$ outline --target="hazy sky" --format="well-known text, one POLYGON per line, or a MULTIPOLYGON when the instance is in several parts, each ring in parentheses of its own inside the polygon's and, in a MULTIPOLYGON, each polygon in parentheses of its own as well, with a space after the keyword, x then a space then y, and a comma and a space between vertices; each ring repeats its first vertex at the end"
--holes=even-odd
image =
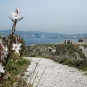
POLYGON ((7 29, 11 29, 12 23, 12 22, 8 17, 8 16, 12 16, 11 12, 15 12, 13 11, 17 8, 19 8, 21 12, 20 16, 23 16, 24 18, 24 19, 18 22, 17 27, 18 30, 35 31, 54 32, 59 33, 71 34, 82 33, 87 33, 87 0, 0 0, 0 30, 5 29, 3 30, 7 29))

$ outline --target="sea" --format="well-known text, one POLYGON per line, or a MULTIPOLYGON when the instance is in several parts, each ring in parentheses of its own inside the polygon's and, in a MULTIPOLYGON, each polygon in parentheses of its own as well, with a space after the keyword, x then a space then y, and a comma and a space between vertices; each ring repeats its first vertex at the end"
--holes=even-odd
POLYGON ((52 38, 24 38, 24 39, 26 46, 34 44, 57 44, 64 43, 65 40, 72 40, 76 42, 78 42, 78 39, 64 39, 52 38))

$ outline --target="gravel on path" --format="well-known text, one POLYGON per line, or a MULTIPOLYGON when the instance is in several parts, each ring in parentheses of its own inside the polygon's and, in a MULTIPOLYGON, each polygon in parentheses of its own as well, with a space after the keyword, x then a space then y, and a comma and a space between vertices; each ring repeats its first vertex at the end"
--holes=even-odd
POLYGON ((87 87, 87 76, 83 74, 85 73, 76 69, 77 68, 70 67, 66 65, 59 64, 55 62, 52 60, 44 58, 28 57, 26 58, 31 59, 31 65, 28 66, 30 67, 28 67, 26 72, 25 73, 24 79, 25 78, 27 82, 27 83, 31 83, 29 82, 33 83, 33 87, 87 87), (38 60, 40 62, 37 64, 38 60), (37 65, 37 68, 36 66, 37 65))

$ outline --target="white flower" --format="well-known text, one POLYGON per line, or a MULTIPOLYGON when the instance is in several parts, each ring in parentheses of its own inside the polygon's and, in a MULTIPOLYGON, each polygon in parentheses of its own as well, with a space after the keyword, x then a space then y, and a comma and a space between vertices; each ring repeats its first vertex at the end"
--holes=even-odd
POLYGON ((8 50, 7 46, 3 48, 5 49, 2 51, 3 56, 2 54, 3 59, 5 56, 6 58, 8 54, 8 50))
POLYGON ((23 44, 19 43, 14 44, 13 42, 13 46, 12 50, 15 50, 20 56, 19 50, 21 50, 20 46, 23 44))
POLYGON ((56 51, 56 49, 52 49, 52 52, 55 53, 56 51))
POLYGON ((3 67, 1 62, 0 64, 0 72, 3 73, 5 72, 4 67, 4 65, 3 67))
POLYGON ((20 17, 19 14, 15 13, 12 12, 13 17, 12 15, 13 18, 14 16, 14 19, 18 19, 20 17))
POLYGON ((15 10, 17 14, 20 14, 20 11, 17 7, 16 10, 15 10))
POLYGON ((4 50, 7 52, 8 50, 7 45, 4 50))
POLYGON ((0 39, 0 43, 2 46, 2 39, 0 39))

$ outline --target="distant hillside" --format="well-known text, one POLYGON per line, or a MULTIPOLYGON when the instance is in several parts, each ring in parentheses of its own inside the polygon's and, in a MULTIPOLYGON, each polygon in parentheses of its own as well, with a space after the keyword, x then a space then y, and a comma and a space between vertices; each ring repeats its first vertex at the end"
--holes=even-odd
MULTIPOLYGON (((50 33, 46 32, 36 31, 17 31, 14 33, 22 36, 25 35, 38 35, 36 34, 41 35, 50 35, 64 37, 70 37, 74 36, 79 37, 87 37, 87 33, 79 34, 66 34, 56 33, 52 33, 48 32, 50 33)), ((0 35, 2 36, 6 36, 11 33, 11 30, 0 30, 0 35)))
MULTIPOLYGON (((56 33, 52 33, 48 32, 50 33, 46 32, 36 31, 16 31, 16 34, 22 35, 23 34, 30 35, 34 35, 38 33, 38 34, 43 35, 49 35, 47 34, 52 35, 68 35, 66 34, 56 33)), ((6 35, 10 33, 12 31, 10 30, 0 30, 0 34, 6 34, 6 35)))

